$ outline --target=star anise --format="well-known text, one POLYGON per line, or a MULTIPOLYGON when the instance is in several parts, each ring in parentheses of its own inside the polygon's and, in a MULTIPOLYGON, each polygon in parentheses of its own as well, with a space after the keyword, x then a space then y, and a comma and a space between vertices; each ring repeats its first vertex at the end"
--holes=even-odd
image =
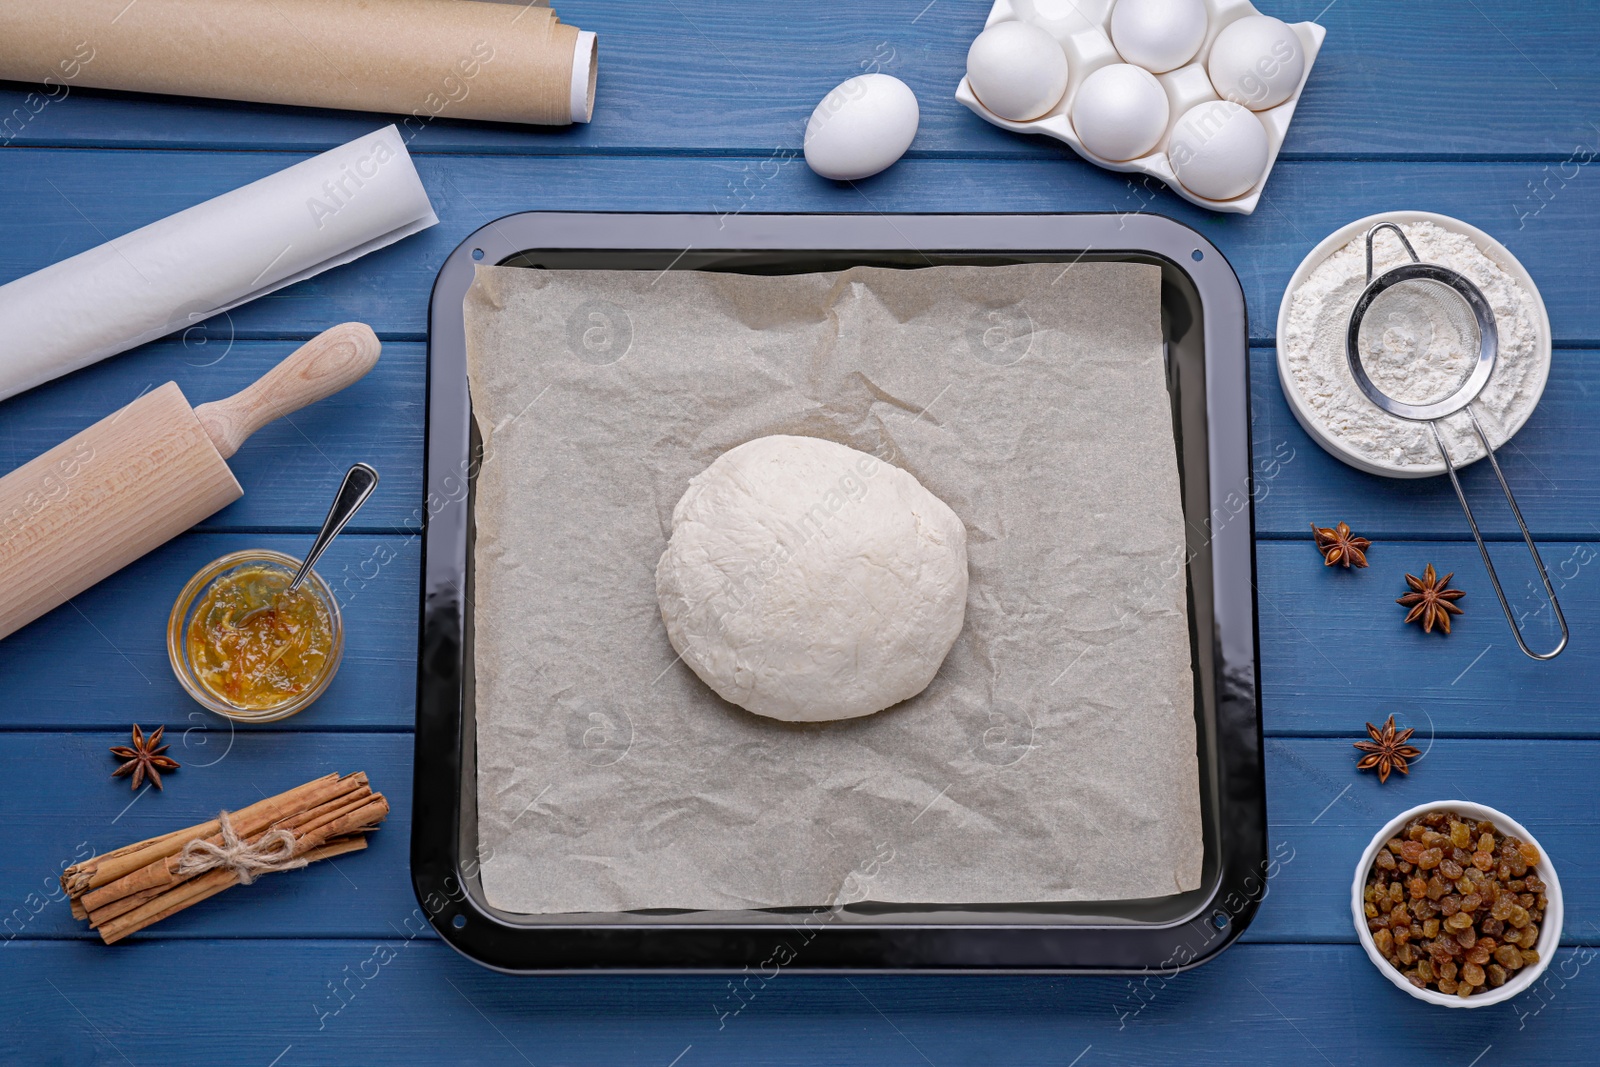
POLYGON ((1368 566, 1364 551, 1372 545, 1369 539, 1353 536, 1349 525, 1341 521, 1335 528, 1320 528, 1311 523, 1316 545, 1323 555, 1327 566, 1341 564, 1347 569, 1353 566, 1363 568, 1368 566))
POLYGON ((159 789, 163 789, 162 780, 158 770, 173 771, 180 767, 177 761, 163 754, 169 746, 160 745, 165 727, 158 727, 147 739, 138 724, 131 727, 133 746, 113 746, 109 751, 116 757, 125 761, 111 776, 116 777, 132 773, 132 790, 138 791, 147 772, 152 783, 159 789))
POLYGON ((1390 715, 1382 731, 1369 722, 1365 725, 1372 741, 1355 742, 1352 746, 1367 754, 1361 757, 1357 765, 1358 771, 1376 768, 1381 783, 1385 783, 1392 769, 1404 774, 1408 774, 1408 760, 1415 758, 1421 754, 1419 749, 1406 743, 1415 731, 1413 727, 1397 732, 1393 715, 1390 715))
POLYGON ((1452 573, 1437 578, 1433 565, 1428 563, 1421 580, 1409 573, 1404 576, 1412 592, 1397 599, 1397 603, 1411 608, 1404 621, 1408 623, 1420 620, 1425 632, 1431 632, 1436 624, 1445 635, 1451 633, 1450 615, 1460 615, 1464 612, 1452 602, 1466 595, 1463 591, 1449 588, 1452 573))

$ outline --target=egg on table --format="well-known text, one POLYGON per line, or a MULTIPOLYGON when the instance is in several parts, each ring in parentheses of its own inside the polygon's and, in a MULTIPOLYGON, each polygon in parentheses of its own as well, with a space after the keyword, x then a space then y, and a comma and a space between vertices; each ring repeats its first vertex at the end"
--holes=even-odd
POLYGON ((1168 146, 1167 154, 1179 182, 1193 194, 1209 200, 1228 200, 1245 194, 1259 182, 1268 165, 1269 139, 1265 128, 1255 114, 1240 104, 1222 100, 1210 100, 1195 106, 1185 113, 1175 125, 1168 146))
POLYGON ((1204 0, 1117 0, 1111 14, 1111 39, 1122 59, 1158 74, 1175 69, 1193 59, 1204 40, 1209 22, 1204 0))
POLYGON ((967 55, 967 75, 972 91, 991 113, 1012 121, 1032 121, 1050 112, 1062 99, 1068 84, 1068 62, 1063 47, 1048 33, 1034 24, 1018 21, 1004 21, 989 27, 974 40, 967 55))
POLYGON ((901 80, 882 73, 869 73, 850 78, 831 91, 816 107, 808 122, 804 138, 804 157, 811 169, 822 177, 837 180, 857 180, 878 173, 896 162, 908 149, 916 133, 920 115, 915 95, 901 80))
POLYGON ((1256 111, 1275 107, 1287 101, 1300 85, 1305 73, 1306 56, 1300 40, 1292 28, 1279 19, 1264 15, 1252 15, 1241 18, 1225 27, 1213 43, 1207 64, 1208 74, 1218 94, 1224 98, 1256 111))
POLYGON ((1149 71, 1131 64, 1119 63, 1103 67, 1089 75, 1078 88, 1071 109, 1072 124, 1085 150, 1108 161, 1126 161, 1147 154, 1157 146, 1166 130, 1170 111, 1167 95, 1158 81, 1149 71))

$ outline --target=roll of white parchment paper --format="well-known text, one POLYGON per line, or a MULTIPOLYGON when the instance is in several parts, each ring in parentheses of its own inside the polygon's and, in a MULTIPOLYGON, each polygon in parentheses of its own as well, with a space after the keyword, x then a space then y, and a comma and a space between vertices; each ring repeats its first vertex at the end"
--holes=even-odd
POLYGON ((396 128, 392 125, 279 172, 158 221, 0 287, 0 400, 354 259, 435 224, 438 220, 396 128))

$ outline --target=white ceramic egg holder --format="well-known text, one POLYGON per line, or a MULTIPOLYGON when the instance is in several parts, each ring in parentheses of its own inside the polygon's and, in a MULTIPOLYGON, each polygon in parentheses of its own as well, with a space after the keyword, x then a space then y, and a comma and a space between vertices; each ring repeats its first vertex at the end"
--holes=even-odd
POLYGON ((1042 134, 1064 141, 1088 161, 1110 170, 1146 174, 1164 181, 1174 192, 1193 203, 1218 212, 1250 214, 1256 208, 1326 34, 1325 27, 1309 22, 1291 25, 1305 52, 1305 73, 1286 103, 1254 113, 1268 133, 1267 164, 1258 182, 1245 194, 1223 202, 1191 194, 1177 178, 1166 152, 1175 126, 1188 110, 1203 102, 1220 99, 1205 68, 1213 43, 1223 28, 1240 18, 1261 13, 1247 0, 1205 0, 1208 16, 1207 32, 1197 56, 1185 65, 1155 76, 1168 96, 1170 112, 1166 131, 1154 152, 1131 160, 1111 161, 1093 154, 1080 142, 1069 116, 1077 91, 1089 74, 1107 65, 1123 62, 1110 40, 1109 23, 1115 0, 995 0, 984 28, 1006 21, 1025 21, 1041 27, 1060 43, 1068 58, 1069 82, 1062 100, 1043 117, 1025 122, 1009 121, 990 112, 978 99, 964 76, 955 93, 956 99, 991 124, 1019 133, 1042 134))

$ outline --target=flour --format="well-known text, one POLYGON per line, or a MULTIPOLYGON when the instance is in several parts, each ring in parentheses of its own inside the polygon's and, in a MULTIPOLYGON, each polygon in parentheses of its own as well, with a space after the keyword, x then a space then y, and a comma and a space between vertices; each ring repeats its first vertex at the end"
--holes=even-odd
MULTIPOLYGON (((1369 464, 1416 471, 1444 469, 1429 425, 1400 419, 1377 408, 1358 390, 1345 357, 1345 340, 1351 312, 1366 284, 1365 235, 1339 249, 1316 267, 1293 294, 1281 359, 1293 388, 1322 431, 1369 464)), ((1401 226, 1421 260, 1445 266, 1465 276, 1482 291, 1494 313, 1499 335, 1499 355, 1493 376, 1472 407, 1496 449, 1523 424, 1538 401, 1543 381, 1539 325, 1532 296, 1467 237, 1425 221, 1401 226)), ((1369 313, 1360 348, 1363 367, 1376 386, 1395 399, 1416 404, 1434 402, 1455 392, 1476 361, 1476 345, 1462 320, 1428 311, 1398 295, 1388 306, 1369 313)), ((1440 425, 1453 461, 1461 466, 1485 455, 1465 411, 1449 417, 1440 425)), ((1381 232, 1374 243, 1375 274, 1410 261, 1392 232, 1381 232)))

